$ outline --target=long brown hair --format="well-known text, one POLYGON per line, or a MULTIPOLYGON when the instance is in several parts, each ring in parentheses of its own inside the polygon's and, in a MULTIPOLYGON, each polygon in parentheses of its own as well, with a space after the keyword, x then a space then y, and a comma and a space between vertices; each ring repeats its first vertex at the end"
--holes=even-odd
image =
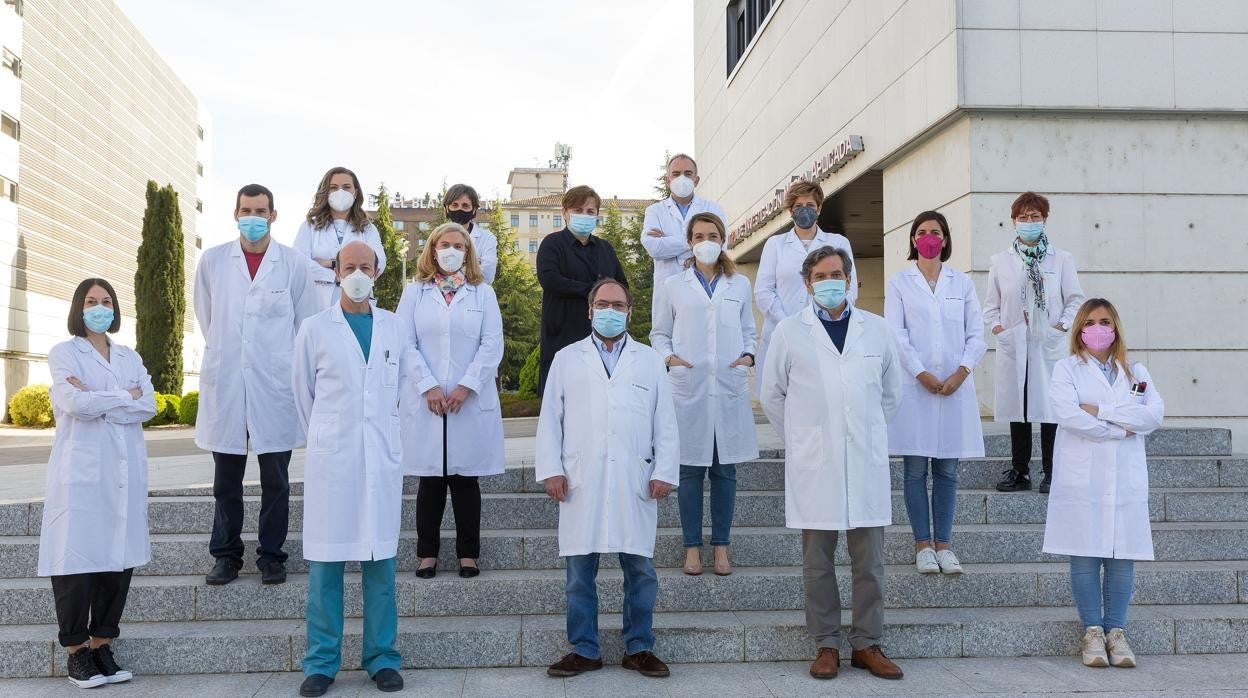
POLYGON ((315 194, 313 203, 307 214, 306 219, 314 229, 321 229, 330 225, 332 218, 332 210, 328 202, 329 189, 332 177, 339 174, 346 174, 351 177, 354 190, 354 199, 346 219, 353 227, 357 231, 362 233, 369 223, 369 219, 364 211, 364 195, 360 188, 360 184, 358 178, 353 171, 344 167, 333 167, 324 175, 315 194))
POLYGON ((419 282, 428 282, 433 280, 439 268, 436 256, 436 246, 439 241, 446 233, 455 232, 462 235, 466 244, 463 272, 467 283, 475 286, 484 282, 484 278, 471 237, 464 227, 454 222, 450 222, 440 225, 431 232, 417 261, 417 270, 414 279, 419 282))
MULTIPOLYGON (((694 225, 699 222, 706 222, 712 224, 719 232, 721 249, 717 264, 720 273, 727 277, 736 273, 736 263, 727 255, 726 246, 726 231, 723 221, 715 214, 708 212, 701 212, 691 217, 687 223, 686 232, 686 239, 688 243, 692 243, 693 229, 694 225)), ((686 264, 686 268, 691 267, 695 262, 694 258, 690 257, 686 264)))
POLYGON ((1122 325, 1119 315, 1111 302, 1103 298, 1091 298, 1084 302, 1077 312, 1070 330, 1070 354, 1082 356, 1085 360, 1092 355, 1082 340, 1081 333, 1091 313, 1097 309, 1105 309, 1113 324, 1115 332, 1115 339, 1110 348, 1110 358, 1122 366, 1129 381, 1133 379, 1128 358, 1128 350, 1122 325))

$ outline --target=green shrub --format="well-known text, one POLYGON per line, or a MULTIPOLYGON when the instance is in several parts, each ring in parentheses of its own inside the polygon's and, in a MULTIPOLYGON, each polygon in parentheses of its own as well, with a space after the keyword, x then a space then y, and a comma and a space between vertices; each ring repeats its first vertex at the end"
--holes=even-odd
POLYGON ((540 369, 540 345, 533 348, 527 357, 519 375, 519 381, 518 396, 523 399, 538 398, 537 391, 540 369))
POLYGON ((198 399, 199 393, 193 390, 182 397, 178 413, 178 423, 180 424, 193 426, 196 422, 198 406, 198 399))
POLYGON ((37 384, 24 387, 14 394, 9 403, 9 415, 13 423, 18 426, 35 427, 50 427, 55 426, 52 405, 49 391, 51 386, 44 384, 37 384))
POLYGON ((178 424, 180 411, 181 400, 181 396, 172 394, 165 394, 166 406, 161 414, 162 418, 162 424, 178 424))
POLYGON ((165 414, 168 403, 166 396, 160 393, 155 393, 154 397, 156 408, 156 413, 152 418, 144 423, 144 427, 150 427, 157 426, 164 424, 165 414))

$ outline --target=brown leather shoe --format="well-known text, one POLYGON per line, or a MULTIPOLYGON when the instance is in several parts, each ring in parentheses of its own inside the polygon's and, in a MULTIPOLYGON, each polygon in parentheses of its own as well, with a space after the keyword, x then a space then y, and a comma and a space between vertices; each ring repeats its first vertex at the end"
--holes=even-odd
POLYGON ((601 669, 603 665, 602 659, 589 659, 574 652, 566 655, 557 662, 548 667, 547 674, 554 677, 569 677, 578 675, 582 673, 601 669))
POLYGON ((643 651, 630 655, 625 655, 622 662, 623 668, 636 671, 646 677, 667 677, 671 674, 668 666, 663 662, 651 651, 643 651))
POLYGON ((879 645, 873 645, 865 649, 853 651, 851 657, 851 666, 869 670, 873 676, 886 679, 900 679, 904 676, 902 670, 886 656, 879 645))
POLYGON ((829 679, 836 678, 838 674, 840 658, 838 649, 825 647, 820 647, 816 658, 810 666, 809 672, 812 677, 819 679, 829 679))

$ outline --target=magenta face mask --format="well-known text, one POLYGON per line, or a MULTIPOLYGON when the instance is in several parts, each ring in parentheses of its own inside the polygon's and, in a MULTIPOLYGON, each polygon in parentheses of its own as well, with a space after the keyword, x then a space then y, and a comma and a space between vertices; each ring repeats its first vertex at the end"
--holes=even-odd
POLYGON ((943 239, 935 235, 928 234, 917 237, 915 241, 915 245, 916 249, 921 256, 926 259, 933 259, 940 256, 943 246, 943 239))
POLYGON ((1081 338, 1084 344, 1091 350, 1095 352, 1102 352, 1108 349, 1114 342, 1116 338, 1116 333, 1113 327, 1098 325, 1091 325, 1084 327, 1081 331, 1081 338))

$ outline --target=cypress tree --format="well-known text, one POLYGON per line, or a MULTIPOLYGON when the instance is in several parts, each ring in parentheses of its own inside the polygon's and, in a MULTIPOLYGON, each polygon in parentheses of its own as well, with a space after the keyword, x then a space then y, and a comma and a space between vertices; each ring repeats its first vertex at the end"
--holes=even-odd
POLYGON ((185 300, 186 278, 184 262, 185 248, 178 196, 171 183, 163 188, 149 180, 146 191, 147 206, 144 216, 141 241, 138 251, 135 278, 136 349, 141 356, 158 393, 181 395, 183 379, 183 328, 185 317, 185 300))
POLYGON ((374 293, 378 307, 392 311, 396 310, 405 283, 404 274, 406 245, 394 228, 392 216, 389 207, 389 194, 383 183, 377 193, 372 199, 377 211, 372 222, 378 231, 387 260, 385 271, 377 278, 374 287, 374 293))
POLYGON ((503 387, 514 388, 519 386, 521 371, 530 352, 537 346, 539 339, 541 292, 533 269, 517 246, 517 236, 505 218, 501 201, 494 201, 486 226, 497 238, 498 269, 493 286, 497 297, 503 321, 504 354, 497 372, 503 387))

